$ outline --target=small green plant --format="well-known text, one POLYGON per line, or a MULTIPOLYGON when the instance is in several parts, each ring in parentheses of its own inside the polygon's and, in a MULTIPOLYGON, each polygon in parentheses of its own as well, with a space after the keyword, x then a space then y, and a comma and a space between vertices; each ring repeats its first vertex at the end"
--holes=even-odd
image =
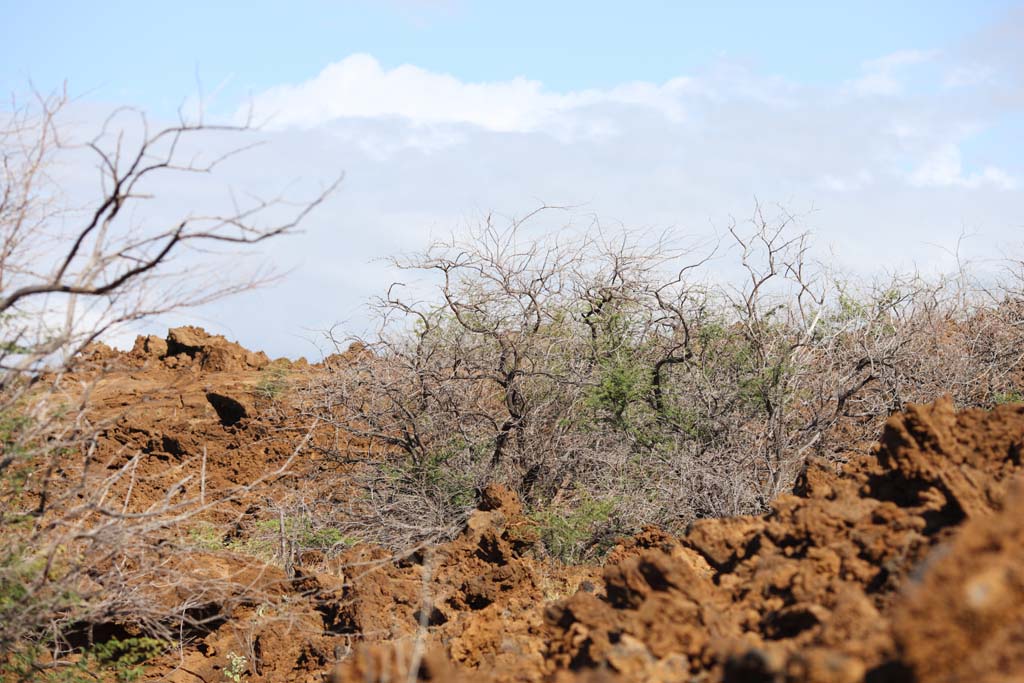
POLYGON ((6 616, 6 612, 15 610, 23 606, 23 601, 30 597, 29 584, 45 569, 45 558, 35 558, 25 555, 22 548, 15 548, 10 551, 0 558, 0 618, 6 616))
MULTIPOLYGON (((338 529, 331 527, 315 527, 313 521, 307 517, 297 516, 287 516, 284 520, 284 535, 302 549, 329 550, 339 545, 350 546, 356 543, 357 539, 346 536, 338 529)), ((267 519, 256 523, 260 538, 265 539, 276 538, 280 531, 280 521, 276 519, 267 519)))
POLYGON ((596 386, 592 387, 586 398, 586 402, 591 408, 609 413, 614 424, 622 423, 626 412, 633 404, 645 399, 650 390, 651 373, 649 369, 635 359, 632 349, 627 348, 616 352, 600 361, 600 372, 596 386))
POLYGON ((467 462, 481 462, 493 452, 493 439, 479 443, 470 443, 460 437, 454 437, 434 447, 420 459, 402 458, 382 464, 382 471, 395 488, 401 490, 413 490, 426 495, 447 507, 461 511, 471 508, 475 505, 475 479, 464 467, 453 463, 467 462))
POLYGON ((598 557, 611 548, 606 533, 616 506, 616 501, 612 499, 597 500, 588 494, 582 494, 576 508, 568 512, 563 509, 548 509, 534 513, 531 517, 537 526, 540 537, 548 553, 564 562, 576 564, 586 559, 598 557))
POLYGON ((141 679, 145 673, 145 663, 164 652, 171 646, 167 641, 144 637, 112 638, 77 651, 80 657, 62 660, 65 665, 49 669, 39 668, 39 662, 47 658, 47 642, 27 644, 7 654, 6 659, 0 659, 0 680, 27 681, 38 681, 42 683, 89 683, 99 680, 114 680, 120 683, 132 683, 141 679))
POLYGON ((328 527, 319 529, 310 529, 304 533, 299 542, 304 547, 317 549, 328 550, 339 545, 350 546, 355 544, 355 539, 346 536, 339 530, 335 528, 328 527))
POLYGON ((168 643, 157 639, 146 637, 133 637, 124 639, 113 638, 105 642, 94 644, 86 656, 95 659, 101 669, 111 672, 119 683, 130 683, 139 679, 145 672, 145 662, 163 653, 168 647, 168 643))
POLYGON ((262 370, 260 380, 256 385, 254 390, 257 395, 268 400, 276 400, 288 386, 288 369, 282 365, 270 365, 262 370))
POLYGON ((1012 390, 1005 392, 998 392, 994 394, 992 399, 993 405, 1002 405, 1012 403, 1024 402, 1024 393, 1017 390, 1012 390))
POLYGON ((223 676, 234 683, 240 683, 247 669, 247 659, 244 655, 240 655, 232 651, 227 653, 228 664, 223 670, 223 676))
POLYGON ((219 532, 216 526, 208 522, 201 522, 187 531, 191 541, 201 549, 210 551, 224 549, 225 545, 223 534, 219 532))
MULTIPOLYGON (((269 519, 256 522, 254 532, 247 536, 226 540, 223 533, 213 524, 206 522, 201 522, 188 531, 189 540, 198 548, 209 551, 226 550, 253 556, 268 561, 272 560, 278 550, 280 534, 280 523, 278 519, 269 519)), ((284 522, 285 538, 298 549, 327 551, 341 547, 349 547, 357 543, 358 539, 343 534, 339 529, 331 527, 316 527, 309 518, 296 516, 287 516, 284 522)))

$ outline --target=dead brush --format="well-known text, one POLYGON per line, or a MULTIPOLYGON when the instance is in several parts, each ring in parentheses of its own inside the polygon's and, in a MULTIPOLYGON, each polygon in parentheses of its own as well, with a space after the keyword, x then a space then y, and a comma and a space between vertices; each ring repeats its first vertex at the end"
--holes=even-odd
POLYGON ((111 424, 97 419, 89 408, 90 391, 107 373, 104 348, 91 345, 105 334, 124 326, 252 288, 268 281, 264 272, 224 281, 214 266, 195 257, 256 244, 288 234, 335 186, 297 205, 278 198, 229 201, 230 210, 220 216, 185 212, 169 222, 138 220, 137 213, 161 178, 213 175, 224 160, 245 148, 198 155, 193 142, 211 130, 245 132, 249 125, 224 126, 183 118, 155 131, 142 113, 120 108, 107 119, 96 137, 76 143, 68 138, 67 95, 63 92, 12 105, 0 125, 0 390, 0 677, 4 680, 48 680, 62 672, 96 678, 87 665, 123 679, 155 642, 180 643, 183 633, 201 632, 232 607, 232 581, 189 576, 173 553, 174 534, 215 506, 260 487, 260 480, 215 493, 205 491, 205 465, 199 462, 169 485, 148 479, 138 466, 142 451, 102 452, 98 443, 111 424), (76 152, 90 154, 96 160, 98 196, 85 206, 68 207, 51 171, 76 152), (148 486, 152 499, 140 506, 137 492, 148 486), (117 644, 93 635, 121 632, 117 644), (188 269, 175 261, 194 248, 188 269))
POLYGON ((605 515, 579 540, 549 539, 547 550, 566 559, 593 557, 603 540, 652 523, 679 530, 698 517, 759 513, 791 486, 809 455, 842 461, 851 446, 872 441, 885 418, 906 403, 950 392, 959 405, 990 405, 1016 392, 1021 374, 1020 291, 983 289, 967 268, 948 278, 899 273, 858 285, 812 258, 809 237, 784 210, 770 216, 759 205, 747 226, 732 226, 726 243, 704 249, 673 249, 669 238, 605 231, 596 224, 584 233, 544 229, 530 233, 532 223, 559 214, 547 207, 501 226, 490 216, 467 239, 452 239, 393 262, 402 271, 432 284, 407 297, 396 283, 376 304, 381 326, 374 338, 341 340, 360 349, 299 390, 302 408, 334 428, 337 447, 323 449, 326 460, 347 464, 361 495, 337 519, 363 537, 396 549, 453 534, 485 484, 498 481, 517 491, 531 513, 569 520, 584 500, 597 501, 605 515))

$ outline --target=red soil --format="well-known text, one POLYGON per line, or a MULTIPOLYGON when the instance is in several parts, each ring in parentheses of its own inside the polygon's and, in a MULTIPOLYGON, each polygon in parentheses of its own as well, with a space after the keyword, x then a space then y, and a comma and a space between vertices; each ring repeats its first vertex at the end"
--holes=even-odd
MULTIPOLYGON (((535 560, 533 526, 512 494, 495 486, 486 491, 460 538, 398 559, 375 547, 356 546, 335 560, 311 555, 291 575, 243 555, 220 552, 186 554, 177 559, 183 576, 230 580, 222 594, 204 597, 227 616, 150 670, 172 681, 223 681, 227 652, 248 652, 246 680, 351 682, 412 680, 555 681, 569 680, 835 682, 1024 680, 1024 487, 1020 476, 1024 431, 1024 405, 958 412, 942 399, 890 417, 873 455, 855 457, 839 471, 831 463, 809 462, 792 494, 780 497, 765 516, 697 521, 681 538, 650 529, 619 544, 602 567, 563 567, 535 560)), ((168 340, 143 339, 129 355, 97 350, 94 360, 120 368, 99 380, 92 399, 96 416, 111 421, 102 445, 109 456, 146 451, 132 506, 147 506, 206 450, 209 495, 263 476, 286 460, 306 428, 288 409, 270 414, 255 390, 269 359, 197 329, 173 330, 168 340)), ((255 502, 242 498, 209 517, 220 524, 243 519, 255 502)), ((292 485, 284 477, 259 495, 272 498, 292 485)), ((310 457, 295 465, 307 475, 319 466, 310 457)), ((312 367, 288 365, 295 382, 312 367)))

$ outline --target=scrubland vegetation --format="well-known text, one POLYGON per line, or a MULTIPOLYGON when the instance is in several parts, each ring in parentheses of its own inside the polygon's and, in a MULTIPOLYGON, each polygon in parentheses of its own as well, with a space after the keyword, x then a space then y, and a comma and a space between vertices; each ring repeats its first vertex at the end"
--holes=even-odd
POLYGON ((355 350, 302 392, 308 411, 348 435, 324 456, 368 462, 361 478, 366 500, 352 511, 351 532, 396 549, 458 530, 484 484, 499 481, 518 493, 543 529, 548 550, 565 560, 595 559, 616 537, 652 524, 679 531, 696 518, 761 513, 778 494, 789 489, 809 455, 836 461, 872 445, 886 416, 906 405, 950 393, 958 406, 991 406, 1019 399, 1024 323, 1020 263, 1006 262, 998 280, 982 283, 968 264, 952 275, 889 274, 867 282, 842 277, 814 258, 811 238, 783 211, 771 216, 760 206, 751 221, 733 226, 714 249, 676 251, 669 235, 656 241, 625 232, 563 232, 530 238, 527 224, 484 222, 476 232, 394 261, 420 287, 407 297, 398 284, 376 303, 381 329, 375 338, 354 340, 355 350))
MULTIPOLYGON (((107 373, 90 345, 114 327, 253 286, 253 280, 195 291, 176 259, 191 247, 243 246, 284 235, 323 198, 318 196, 268 228, 260 217, 278 204, 262 201, 223 217, 184 216, 169 226, 140 228, 124 218, 142 197, 140 183, 162 173, 211 172, 218 161, 186 165, 174 155, 182 138, 204 132, 202 121, 147 134, 135 148, 110 131, 90 143, 100 163, 104 192, 88 212, 64 212, 46 169, 61 148, 58 98, 16 113, 0 133, 4 164, 0 200, 0 674, 3 680, 136 680, 148 659, 171 652, 224 621, 230 608, 254 603, 238 576, 189 575, 195 553, 241 556, 254 565, 279 566, 295 582, 302 556, 331 559, 360 544, 378 544, 404 559, 458 535, 489 484, 503 484, 523 502, 534 557, 572 563, 596 563, 622 538, 653 524, 678 535, 697 519, 765 513, 812 459, 840 471, 848 457, 870 449, 889 414, 948 393, 958 407, 991 407, 1023 398, 1024 272, 1015 260, 977 270, 967 262, 952 274, 892 273, 866 280, 842 275, 818 259, 811 237, 790 214, 763 206, 708 244, 680 250, 679 237, 604 230, 532 231, 532 222, 560 214, 548 207, 510 223, 488 217, 474 230, 393 261, 411 286, 393 285, 373 304, 380 330, 368 339, 337 339, 341 352, 307 373, 262 365, 250 391, 275 417, 264 438, 277 444, 261 474, 207 489, 207 446, 192 450, 166 435, 149 436, 157 445, 136 449, 127 437, 113 450, 108 436, 125 425, 89 408, 107 373), (246 526, 222 511, 245 502, 246 526), (176 465, 151 465, 154 454, 173 455, 176 465)), ((253 652, 223 654, 222 678, 241 681, 257 658, 253 652)), ((213 425, 231 434, 254 407, 239 403, 236 418, 213 425)))

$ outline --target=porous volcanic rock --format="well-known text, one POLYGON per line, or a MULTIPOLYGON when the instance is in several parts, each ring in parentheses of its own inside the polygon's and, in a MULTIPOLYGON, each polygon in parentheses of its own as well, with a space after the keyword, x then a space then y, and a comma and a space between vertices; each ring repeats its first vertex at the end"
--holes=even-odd
MULTIPOLYGON (((533 550, 537 530, 514 495, 499 486, 486 487, 461 533, 450 541, 399 557, 369 545, 356 545, 328 563, 315 557, 288 572, 244 556, 175 556, 173 568, 203 581, 211 576, 241 577, 216 606, 226 617, 188 640, 182 653, 157 661, 150 671, 170 681, 222 680, 226 652, 251 652, 246 681, 362 682, 369 680, 497 681, 701 681, 816 683, 1024 680, 1024 485, 1021 470, 1024 447, 1024 405, 957 412, 948 398, 912 406, 890 418, 873 453, 841 464, 812 458, 791 492, 776 499, 764 515, 696 521, 682 536, 649 527, 612 550, 603 567, 568 567, 538 560, 533 550)), ((177 328, 164 339, 143 337, 128 355, 100 349, 96 359, 126 367, 97 381, 91 399, 98 417, 110 420, 100 452, 115 465, 140 451, 139 480, 125 509, 142 509, 202 458, 211 493, 257 479, 287 460, 307 427, 281 411, 269 426, 255 391, 267 358, 195 328, 177 328)), ((240 498, 230 520, 243 524, 252 502, 240 498)), ((289 490, 295 480, 281 477, 261 496, 289 490)), ((316 472, 315 458, 301 463, 316 472)))
MULTIPOLYGON (((422 680, 498 680, 761 681, 782 683, 1019 680, 1024 669, 1024 484, 1017 485, 1024 434, 1024 406, 956 412, 947 398, 930 405, 914 405, 889 420, 874 454, 854 460, 841 472, 829 462, 809 461, 792 494, 780 497, 764 516, 698 521, 679 539, 652 528, 612 552, 596 592, 584 590, 541 607, 523 609, 522 596, 532 600, 536 569, 513 552, 491 569, 471 568, 481 579, 467 581, 448 599, 446 621, 420 635, 431 663, 420 675, 422 680), (473 612, 478 600, 490 610, 501 604, 502 613, 473 612), (502 657, 491 655, 500 641, 502 657)), ((355 681, 367 673, 367 654, 361 654, 334 669, 333 681, 355 681)), ((402 661, 400 639, 389 649, 373 644, 373 661, 402 661)), ((492 547, 494 528, 457 542, 492 547)))
POLYGON ((714 570, 710 577, 695 569, 692 560, 656 547, 604 568, 607 599, 579 594, 547 608, 547 618, 556 633, 549 655, 559 668, 614 672, 631 681, 660 678, 665 660, 687 663, 687 674, 729 681, 822 681, 1004 680, 1024 674, 1021 557, 1024 503, 1019 492, 1006 494, 1011 481, 1019 477, 1024 431, 1024 406, 1004 406, 990 412, 973 409, 956 414, 950 401, 944 398, 931 405, 916 405, 889 419, 875 454, 855 461, 840 475, 828 463, 810 462, 793 494, 780 497, 764 517, 699 521, 678 541, 701 555, 714 570), (615 651, 623 641, 642 655, 626 661, 615 651))

